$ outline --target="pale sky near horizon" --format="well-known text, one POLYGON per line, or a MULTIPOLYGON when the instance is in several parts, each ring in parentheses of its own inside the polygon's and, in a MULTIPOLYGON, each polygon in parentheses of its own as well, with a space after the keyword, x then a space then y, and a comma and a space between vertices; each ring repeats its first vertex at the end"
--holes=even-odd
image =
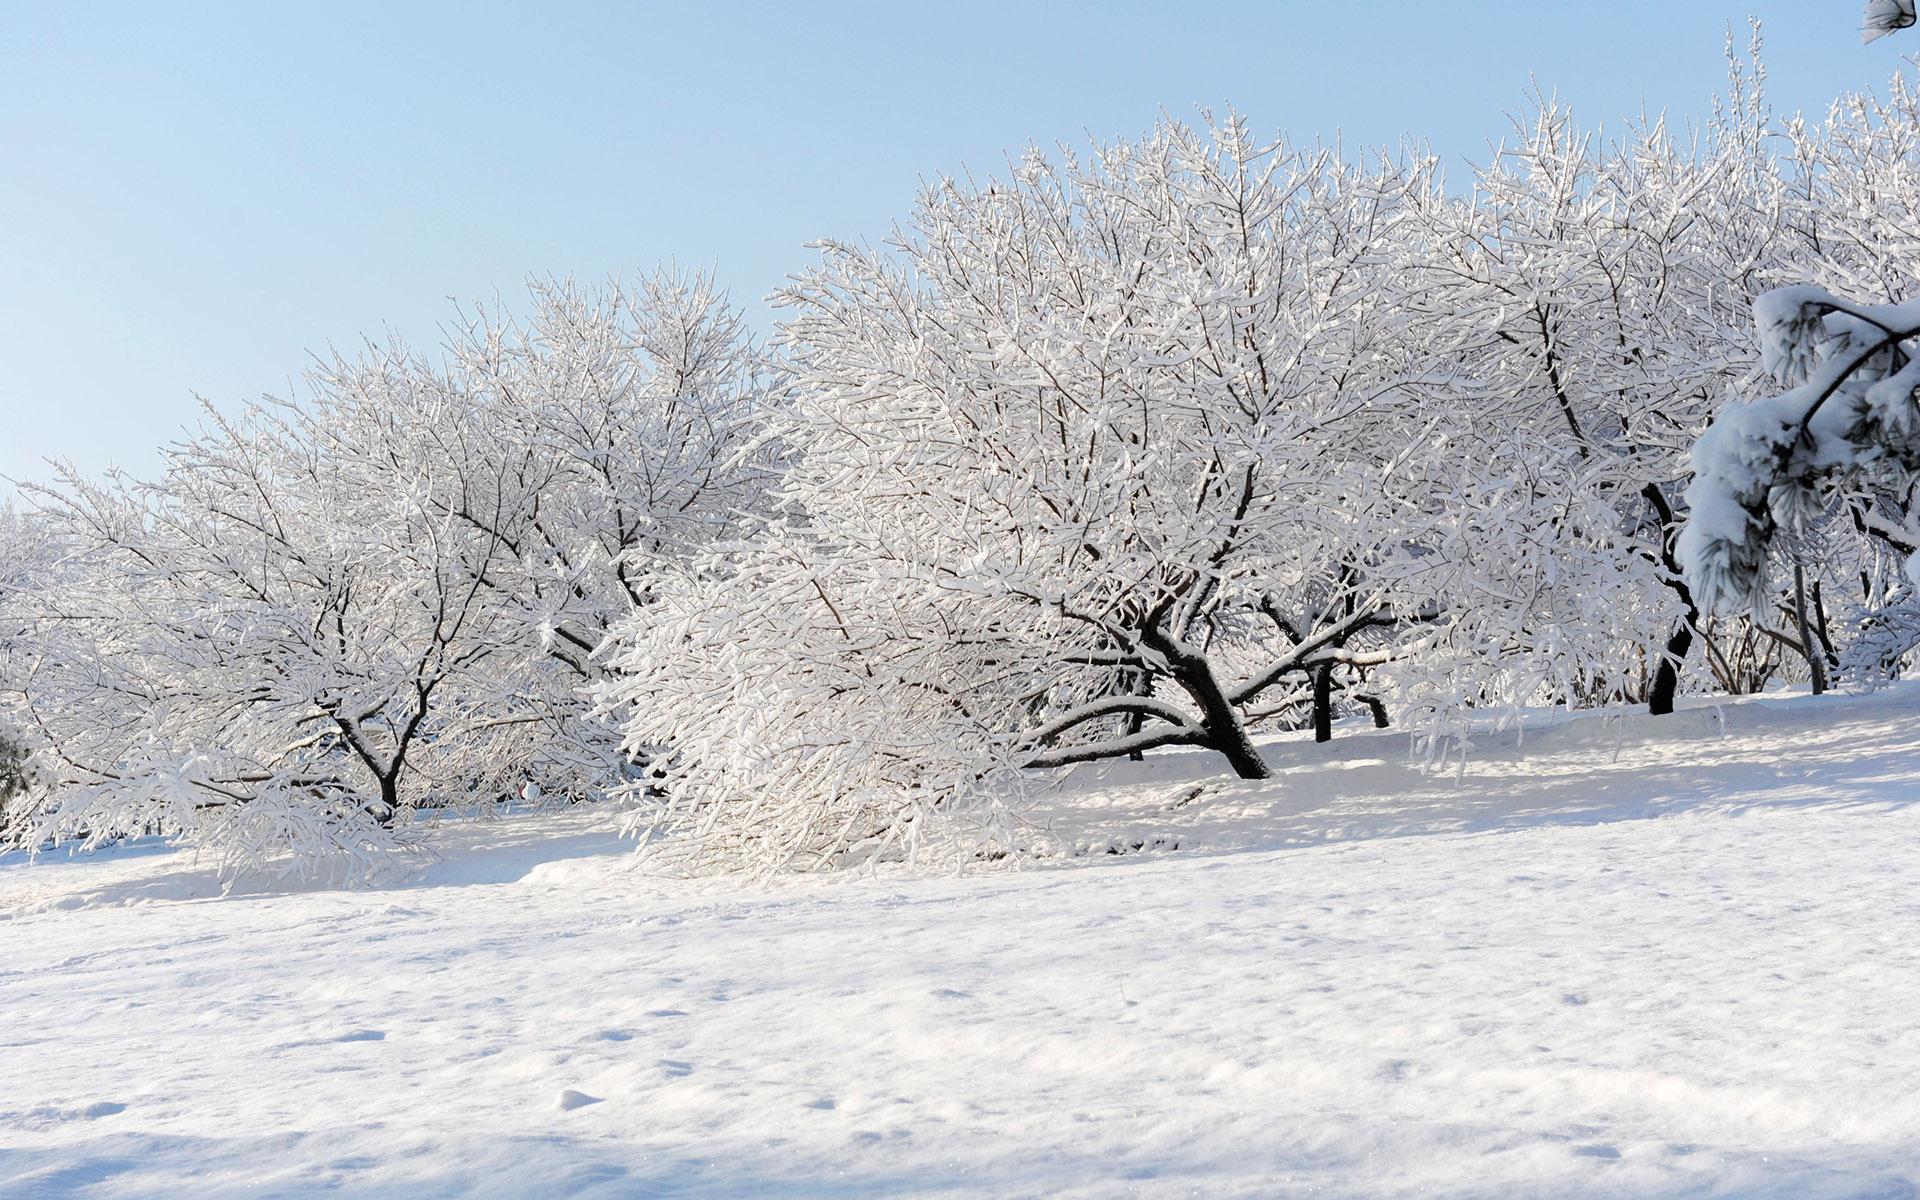
POLYGON ((1920 29, 1860 46, 1858 0, 1487 0, 1178 5, 1002 2, 955 5, 500 3, 127 4, 6 0, 0 25, 0 499, 59 456, 92 473, 112 464, 150 472, 156 446, 196 419, 195 392, 223 405, 268 392, 287 395, 312 351, 389 331, 429 345, 457 299, 514 298, 529 275, 607 276, 667 261, 712 268, 763 329, 771 325, 760 298, 809 261, 808 239, 878 237, 907 210, 921 178, 970 168, 988 174, 1026 142, 1138 134, 1166 110, 1237 106, 1261 130, 1372 146, 1419 134, 1450 160, 1482 159, 1536 79, 1593 123, 1645 109, 1697 120, 1724 81, 1727 29, 1744 45, 1749 14, 1765 22, 1770 95, 1777 109, 1819 112, 1844 88, 1879 87, 1920 44, 1920 29))

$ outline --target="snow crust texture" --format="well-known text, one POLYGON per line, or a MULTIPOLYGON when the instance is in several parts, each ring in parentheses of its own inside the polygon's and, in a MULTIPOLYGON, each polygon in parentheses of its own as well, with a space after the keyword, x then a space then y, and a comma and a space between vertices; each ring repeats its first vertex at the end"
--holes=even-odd
POLYGON ((555 837, 553 821, 448 827, 436 866, 408 888, 218 895, 212 869, 139 845, 72 859, 0 863, 0 1197, 1070 1196, 1901 1197, 1920 1195, 1920 896, 1911 862, 1920 837, 1920 756, 1911 739, 1920 691, 1904 685, 1866 699, 1744 701, 1667 718, 1584 718, 1516 735, 1487 735, 1457 776, 1438 779, 1407 766, 1404 737, 1355 733, 1328 747, 1270 744, 1277 781, 1217 786, 1192 754, 1072 777, 1036 816, 1031 840, 1044 865, 937 878, 881 874, 753 886, 734 880, 667 881, 638 872, 626 844, 585 821, 555 837))

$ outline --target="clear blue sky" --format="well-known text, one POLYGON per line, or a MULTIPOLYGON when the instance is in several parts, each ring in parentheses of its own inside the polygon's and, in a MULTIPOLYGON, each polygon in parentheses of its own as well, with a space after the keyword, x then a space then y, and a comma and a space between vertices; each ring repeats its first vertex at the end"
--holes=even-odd
POLYGON ((667 260, 714 267, 737 299, 752 304, 806 260, 809 238, 879 236, 908 206, 920 176, 999 165, 1005 150, 1034 140, 1139 133, 1159 111, 1235 104, 1261 128, 1380 144, 1416 131, 1449 157, 1480 156, 1536 77, 1593 122, 1647 109, 1697 117, 1723 79, 1724 33, 1756 14, 1767 26, 1771 97, 1780 109, 1820 110, 1843 87, 1880 85, 1920 43, 1920 30, 1859 46, 1859 0, 1337 0, 1201 5, 1102 3, 835 4, 387 3, 108 4, 71 0, 3 0, 0 20, 0 476, 40 477, 46 456, 150 471, 155 446, 195 419, 193 392, 223 403, 289 389, 311 350, 388 329, 431 343, 454 298, 513 296, 531 273, 598 277, 667 260))

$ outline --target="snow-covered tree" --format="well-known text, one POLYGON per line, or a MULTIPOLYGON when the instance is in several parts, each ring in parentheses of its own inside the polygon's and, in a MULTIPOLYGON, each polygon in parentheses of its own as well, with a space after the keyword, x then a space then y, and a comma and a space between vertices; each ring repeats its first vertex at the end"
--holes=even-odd
POLYGON ((1612 539, 1631 554, 1629 570, 1599 570, 1579 581, 1589 606, 1625 617, 1614 660, 1594 682, 1600 694, 1643 698, 1655 712, 1670 711, 1680 686, 1680 666, 1695 640, 1698 614, 1671 551, 1689 447, 1722 394, 1751 368, 1753 354, 1744 332, 1745 312, 1781 256, 1783 179, 1766 141, 1768 120, 1755 75, 1735 69, 1729 99, 1699 136, 1684 136, 1661 120, 1638 121, 1610 142, 1580 128, 1562 106, 1542 100, 1475 177, 1471 196, 1430 195, 1424 211, 1431 248, 1411 303, 1427 320, 1457 327, 1462 442, 1523 430, 1557 492, 1593 513, 1597 526, 1560 522, 1551 536, 1612 539))
POLYGON ((321 365, 303 404, 263 401, 227 418, 209 407, 207 429, 166 450, 164 473, 154 481, 65 479, 31 491, 68 550, 62 584, 35 597, 29 665, 16 680, 43 761, 44 788, 18 836, 29 843, 153 831, 182 837, 214 854, 229 874, 291 855, 291 869, 363 878, 406 841, 406 825, 423 809, 492 803, 531 779, 549 796, 597 796, 625 777, 615 733, 586 699, 605 628, 643 602, 658 565, 721 533, 756 493, 758 466, 736 456, 765 397, 759 359, 734 316, 704 282, 656 278, 633 293, 541 287, 527 324, 482 318, 453 334, 443 365, 393 346, 321 365))
POLYGON ((1920 323, 1912 297, 1920 288, 1920 239, 1914 232, 1914 197, 1920 184, 1920 100, 1905 75, 1894 77, 1884 99, 1865 92, 1841 97, 1823 121, 1793 120, 1784 128, 1794 174, 1786 218, 1797 234, 1798 254, 1786 277, 1798 281, 1764 294, 1752 308, 1762 369, 1755 376, 1777 392, 1724 406, 1693 451, 1695 479, 1687 495, 1692 512, 1682 544, 1687 572, 1708 607, 1727 612, 1779 612, 1798 625, 1797 642, 1823 644, 1846 676, 1864 680, 1896 670, 1905 651, 1911 588, 1906 569, 1920 543, 1912 466, 1920 452, 1913 426, 1913 336, 1920 323), (1835 621, 1846 637, 1827 631, 1822 597, 1803 603, 1802 562, 1809 554, 1833 561, 1842 590, 1835 595, 1835 621), (1779 599, 1785 577, 1794 580, 1791 603, 1779 599))
POLYGON ((1205 749, 1242 777, 1265 777, 1257 733, 1287 727, 1327 738, 1342 712, 1410 728, 1436 750, 1490 708, 1635 699, 1666 712, 1682 689, 1887 676, 1914 653, 1914 341, 1920 328, 1920 105, 1902 78, 1884 99, 1847 96, 1821 121, 1773 119, 1754 68, 1735 67, 1730 93, 1698 132, 1642 119, 1607 140, 1543 100, 1459 193, 1422 151, 1368 159, 1256 140, 1243 120, 1163 122, 1142 140, 1024 155, 1000 179, 939 181, 885 246, 833 244, 786 291, 778 357, 762 354, 706 280, 659 275, 631 289, 539 285, 523 319, 474 309, 430 358, 390 345, 322 362, 302 402, 256 404, 172 448, 158 481, 67 479, 36 493, 60 568, 13 602, 0 695, 39 772, 15 836, 95 839, 148 828, 185 836, 243 869, 285 853, 312 868, 369 873, 420 811, 528 791, 569 800, 616 792, 684 861, 785 869, 979 844, 1011 828, 1019 789, 1045 769, 1180 746, 1205 749), (1730 406, 1764 376, 1784 395, 1730 406))
MULTIPOLYGON (((706 277, 664 273, 586 293, 570 284, 538 284, 525 320, 480 311, 448 339, 445 377, 457 391, 458 422, 404 423, 419 436, 408 452, 408 469, 427 483, 423 504, 472 533, 500 537, 504 553, 476 576, 484 601, 514 627, 513 642, 540 651, 518 688, 522 735, 540 750, 523 768, 547 797, 596 795, 627 771, 614 725, 593 714, 591 692, 607 673, 601 647, 612 624, 650 602, 654 574, 730 534, 746 514, 763 511, 775 452, 760 434, 776 384, 739 315, 706 277)), ((336 363, 322 379, 328 405, 348 397, 376 411, 403 405, 385 371, 370 360, 336 363)), ((363 428, 351 419, 326 422, 330 429, 363 428)), ((400 384, 409 389, 425 373, 414 369, 400 384)))
POLYGON ((60 553, 46 522, 11 502, 0 505, 0 850, 10 843, 9 831, 33 803, 27 793, 34 780, 32 745, 21 704, 19 682, 32 667, 33 631, 40 595, 53 584, 60 571, 60 553))
POLYGON ((1144 140, 1023 158, 1003 181, 937 183, 887 250, 827 243, 822 265, 784 294, 794 403, 778 424, 789 455, 780 490, 786 513, 735 563, 692 576, 628 627, 609 701, 628 710, 633 746, 671 745, 647 811, 692 850, 773 866, 825 862, 925 837, 926 817, 1004 790, 1009 773, 1181 745, 1209 748, 1243 777, 1268 773, 1249 732, 1262 721, 1313 718, 1323 731, 1336 691, 1382 715, 1396 705, 1428 724, 1467 705, 1534 695, 1547 675, 1590 673, 1593 643, 1614 652, 1624 632, 1614 615, 1587 607, 1568 582, 1633 569, 1610 526, 1546 480, 1580 463, 1528 449, 1524 436, 1457 442, 1457 324, 1420 320, 1400 300, 1425 231, 1408 197, 1434 188, 1428 159, 1363 171, 1332 153, 1259 143, 1238 118, 1197 129, 1166 121, 1144 140))

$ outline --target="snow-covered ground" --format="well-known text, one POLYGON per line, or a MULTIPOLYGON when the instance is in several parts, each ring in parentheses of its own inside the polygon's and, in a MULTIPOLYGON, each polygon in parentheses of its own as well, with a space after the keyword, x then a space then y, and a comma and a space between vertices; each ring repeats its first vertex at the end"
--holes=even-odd
POLYGON ((1282 776, 1263 786, 1221 780, 1200 755, 1078 772, 1034 814, 1033 846, 1055 856, 948 878, 894 873, 766 885, 660 879, 635 871, 628 848, 586 816, 445 828, 438 863, 410 885, 371 892, 239 892, 227 898, 184 855, 150 847, 0 866, 0 1197, 481 1196, 1649 1196, 1909 1197, 1920 1189, 1920 689, 1863 698, 1768 700, 1699 708, 1672 718, 1584 718, 1483 739, 1461 773, 1434 778, 1409 765, 1404 737, 1350 730, 1328 748, 1287 740, 1268 749, 1282 776))

